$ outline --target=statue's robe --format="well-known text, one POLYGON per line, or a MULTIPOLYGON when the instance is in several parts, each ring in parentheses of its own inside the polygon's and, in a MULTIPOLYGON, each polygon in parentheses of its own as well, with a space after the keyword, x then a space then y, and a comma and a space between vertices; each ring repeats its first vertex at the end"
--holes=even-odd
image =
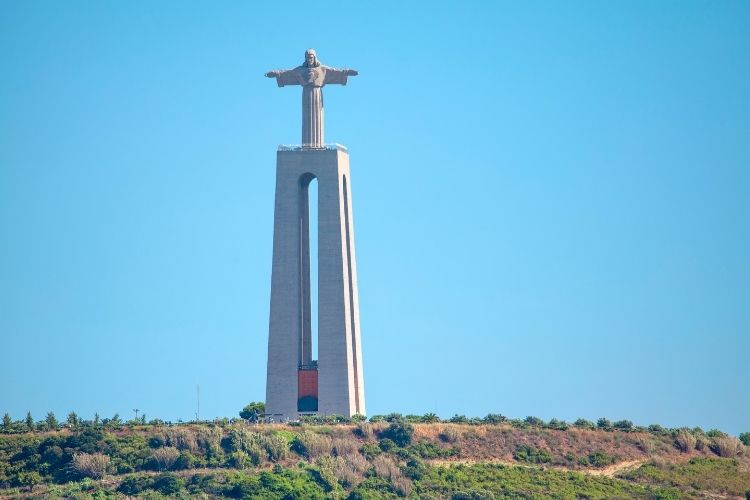
POLYGON ((328 84, 337 84, 346 85, 348 76, 348 70, 342 70, 319 64, 315 66, 302 65, 290 70, 279 71, 276 79, 279 87, 290 85, 299 85, 303 86, 302 101, 302 146, 308 148, 319 148, 324 146, 324 109, 322 91, 322 87, 328 84))

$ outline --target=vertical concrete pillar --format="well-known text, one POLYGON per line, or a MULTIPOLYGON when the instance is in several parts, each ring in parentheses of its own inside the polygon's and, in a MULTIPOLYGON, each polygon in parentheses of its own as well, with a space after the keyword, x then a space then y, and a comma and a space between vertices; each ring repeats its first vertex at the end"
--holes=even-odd
POLYGON ((311 357, 310 309, 310 238, 318 236, 318 307, 317 414, 342 415, 365 414, 364 393, 353 224, 349 175, 349 155, 342 146, 322 149, 278 150, 274 230, 272 279, 268 356, 266 412, 277 420, 294 419, 306 408, 300 407, 300 387, 304 382, 307 392, 312 385, 310 374, 299 375, 299 369, 313 370, 316 362, 311 357), (318 228, 309 228, 309 217, 307 187, 314 177, 318 182, 318 228))

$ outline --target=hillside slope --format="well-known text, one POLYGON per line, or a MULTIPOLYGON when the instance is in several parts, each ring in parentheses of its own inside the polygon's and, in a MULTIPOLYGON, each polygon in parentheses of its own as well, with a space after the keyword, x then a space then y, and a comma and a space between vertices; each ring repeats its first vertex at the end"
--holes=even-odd
POLYGON ((472 498, 744 498, 750 489, 750 451, 736 439, 717 432, 660 429, 620 430, 503 423, 496 424, 410 423, 397 418, 390 422, 326 425, 232 424, 136 425, 0 435, 0 497, 38 497, 147 496, 151 498, 192 495, 241 498, 472 498))

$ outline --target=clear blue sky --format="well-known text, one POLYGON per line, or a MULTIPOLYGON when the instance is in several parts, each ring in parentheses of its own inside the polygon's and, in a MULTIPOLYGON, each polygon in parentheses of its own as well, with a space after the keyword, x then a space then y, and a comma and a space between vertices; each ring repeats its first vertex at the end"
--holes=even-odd
POLYGON ((369 413, 503 414, 513 417, 630 419, 639 424, 716 427, 735 434, 750 429, 750 35, 750 3, 743 1, 499 2, 227 2, 3 1, 0 10, 0 411, 21 419, 29 409, 39 419, 47 412, 132 416, 132 408, 163 419, 193 418, 200 383, 202 417, 234 416, 247 401, 264 399, 276 146, 300 141, 300 88, 279 88, 262 73, 300 64, 306 47, 315 47, 323 63, 360 70, 347 87, 326 87, 326 140, 346 144, 351 155, 366 391, 369 413))

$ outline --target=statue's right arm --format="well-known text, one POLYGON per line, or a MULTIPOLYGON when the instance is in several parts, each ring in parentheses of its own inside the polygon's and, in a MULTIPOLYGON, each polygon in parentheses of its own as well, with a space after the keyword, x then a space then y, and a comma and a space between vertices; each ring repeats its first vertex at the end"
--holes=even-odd
POLYGON ((266 73, 265 72, 265 76, 269 78, 276 78, 278 87, 281 87, 287 85, 292 85, 299 84, 297 74, 294 70, 274 70, 266 73))

